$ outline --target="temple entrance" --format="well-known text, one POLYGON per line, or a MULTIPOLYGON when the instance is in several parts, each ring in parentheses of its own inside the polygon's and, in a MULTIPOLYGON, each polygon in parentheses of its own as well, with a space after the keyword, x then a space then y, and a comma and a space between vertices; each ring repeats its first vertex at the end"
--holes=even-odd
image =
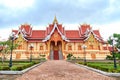
POLYGON ((56 43, 53 41, 51 41, 50 46, 50 59, 53 60, 59 60, 63 59, 62 48, 62 42, 61 41, 57 41, 56 43))

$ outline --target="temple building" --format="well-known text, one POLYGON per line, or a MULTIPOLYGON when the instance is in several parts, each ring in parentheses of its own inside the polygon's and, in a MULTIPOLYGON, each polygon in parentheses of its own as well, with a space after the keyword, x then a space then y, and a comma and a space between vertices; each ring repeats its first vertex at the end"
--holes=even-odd
POLYGON ((110 55, 110 51, 109 50, 108 45, 103 39, 100 34, 99 30, 93 30, 91 26, 87 24, 83 24, 79 26, 78 30, 65 30, 65 29, 62 24, 58 23, 58 21, 55 16, 52 24, 49 24, 47 28, 46 26, 46 30, 33 30, 30 24, 24 24, 20 25, 19 29, 17 30, 13 30, 11 31, 15 33, 14 41, 14 45, 16 42, 19 46, 13 52, 13 59, 28 59, 30 58, 30 54, 32 54, 32 57, 35 58, 40 58, 40 55, 45 55, 45 58, 51 60, 55 60, 66 59, 67 55, 69 54, 73 54, 74 57, 78 58, 78 57, 82 59, 85 57, 87 58, 85 59, 105 59, 106 57, 106 55, 110 55))

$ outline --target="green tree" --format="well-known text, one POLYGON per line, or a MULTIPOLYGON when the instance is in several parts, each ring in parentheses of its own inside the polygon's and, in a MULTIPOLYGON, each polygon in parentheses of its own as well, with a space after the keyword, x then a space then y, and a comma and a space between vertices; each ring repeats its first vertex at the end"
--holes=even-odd
POLYGON ((9 49, 8 48, 8 41, 2 41, 1 40, 0 45, 2 48, 0 52, 1 52, 1 58, 3 64, 5 58, 5 54, 7 54, 9 49))
POLYGON ((6 59, 6 54, 7 54, 12 50, 16 48, 17 48, 18 44, 14 44, 12 48, 12 41, 10 40, 6 40, 8 41, 1 41, 0 44, 1 48, 2 46, 2 50, 0 51, 2 55, 1 58, 3 64, 4 62, 5 57, 6 59))
POLYGON ((120 48, 120 34, 117 34, 115 33, 113 34, 114 38, 117 38, 116 43, 116 45, 115 45, 119 50, 120 48))
MULTIPOLYGON (((120 34, 118 34, 114 33, 113 36, 113 38, 117 38, 118 39, 114 41, 116 41, 115 47, 119 49, 120 49, 120 34)), ((112 42, 111 37, 109 37, 108 42, 108 43, 112 45, 112 42)))
MULTIPOLYGON (((114 45, 119 51, 120 49, 120 34, 115 33, 113 34, 113 38, 117 38, 116 39, 115 41, 117 43, 114 45)), ((117 59, 120 59, 120 53, 116 52, 115 51, 115 55, 117 59)), ((112 45, 112 41, 110 37, 109 36, 108 43, 112 45)), ((113 58, 113 57, 114 56, 110 57, 113 58)), ((113 55, 113 54, 112 53, 112 55, 113 55)))

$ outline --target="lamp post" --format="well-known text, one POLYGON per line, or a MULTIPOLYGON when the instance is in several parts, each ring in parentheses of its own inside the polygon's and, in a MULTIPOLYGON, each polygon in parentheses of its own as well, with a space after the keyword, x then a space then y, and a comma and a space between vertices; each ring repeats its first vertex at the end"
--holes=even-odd
POLYGON ((12 41, 11 44, 10 50, 11 48, 10 56, 9 67, 12 67, 12 57, 13 47, 14 35, 16 34, 12 33, 10 36, 10 40, 12 41))
POLYGON ((30 47, 31 52, 30 55, 30 62, 32 62, 32 54, 33 44, 31 44, 30 47))
POLYGON ((86 45, 82 45, 82 47, 84 50, 84 65, 88 64, 86 62, 86 50, 87 46, 86 45))
POLYGON ((114 63, 114 69, 117 69, 116 58, 114 50, 114 43, 116 39, 117 38, 111 37, 110 37, 112 45, 112 51, 114 63))

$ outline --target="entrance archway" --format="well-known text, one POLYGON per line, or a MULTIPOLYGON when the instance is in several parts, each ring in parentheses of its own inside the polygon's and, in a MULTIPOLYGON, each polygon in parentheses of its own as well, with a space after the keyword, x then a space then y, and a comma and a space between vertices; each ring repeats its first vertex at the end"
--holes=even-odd
POLYGON ((59 60, 63 59, 62 48, 62 42, 61 41, 57 41, 57 44, 55 44, 55 41, 51 41, 50 44, 50 59, 53 60, 59 60))

